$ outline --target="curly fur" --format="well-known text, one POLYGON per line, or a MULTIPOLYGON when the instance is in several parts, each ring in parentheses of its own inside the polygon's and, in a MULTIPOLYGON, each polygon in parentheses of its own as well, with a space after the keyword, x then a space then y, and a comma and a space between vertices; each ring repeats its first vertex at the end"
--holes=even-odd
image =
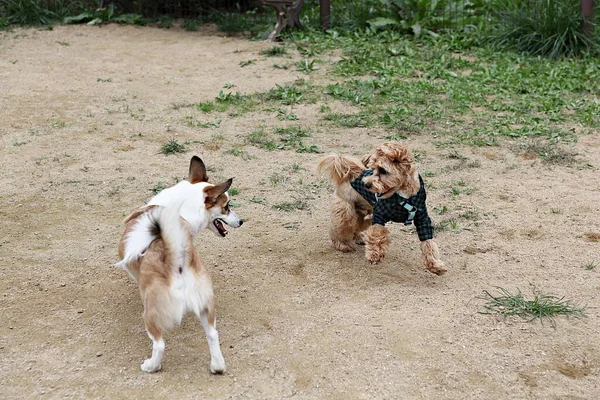
MULTIPOLYGON (((360 160, 350 157, 334 154, 327 156, 318 164, 317 171, 321 174, 326 174, 331 182, 336 186, 335 193, 331 206, 331 217, 330 238, 335 249, 344 252, 356 251, 356 244, 364 243, 366 247, 365 256, 370 263, 375 264, 383 260, 390 244, 389 231, 384 226, 371 224, 372 206, 350 186, 350 182, 357 178, 366 168, 373 169, 373 174, 363 179, 370 191, 380 194, 381 199, 399 192, 406 198, 413 196, 418 192, 420 184, 412 155, 405 146, 396 142, 388 142, 378 146, 373 154, 365 156, 360 160)), ((441 260, 437 244, 432 240, 426 240, 421 243, 421 249, 427 270, 441 276, 446 270, 441 260)))

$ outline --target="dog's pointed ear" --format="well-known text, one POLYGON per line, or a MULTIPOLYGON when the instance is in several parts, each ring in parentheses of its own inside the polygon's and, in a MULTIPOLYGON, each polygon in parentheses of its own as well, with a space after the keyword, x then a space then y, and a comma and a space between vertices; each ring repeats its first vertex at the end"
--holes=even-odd
POLYGON ((219 196, 227 191, 231 187, 233 180, 233 178, 231 178, 225 182, 219 184, 214 186, 208 187, 204 189, 206 193, 207 199, 207 201, 212 201, 216 200, 219 196))
POLYGON ((190 162, 189 173, 189 179, 190 183, 194 184, 200 182, 208 182, 208 177, 206 172, 206 168, 202 160, 198 156, 193 156, 190 162))

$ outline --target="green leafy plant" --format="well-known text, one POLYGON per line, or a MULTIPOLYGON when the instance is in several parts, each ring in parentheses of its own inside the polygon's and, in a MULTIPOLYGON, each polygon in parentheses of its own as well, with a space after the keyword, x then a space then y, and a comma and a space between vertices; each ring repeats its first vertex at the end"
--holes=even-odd
POLYGON ((313 72, 314 71, 319 69, 319 67, 315 65, 315 60, 312 60, 304 59, 297 62, 296 63, 297 70, 304 73, 309 74, 313 72))
POLYGON ((170 141, 164 144, 161 148, 161 153, 165 155, 175 154, 179 153, 183 153, 187 151, 186 145, 182 143, 175 139, 171 139, 170 141))

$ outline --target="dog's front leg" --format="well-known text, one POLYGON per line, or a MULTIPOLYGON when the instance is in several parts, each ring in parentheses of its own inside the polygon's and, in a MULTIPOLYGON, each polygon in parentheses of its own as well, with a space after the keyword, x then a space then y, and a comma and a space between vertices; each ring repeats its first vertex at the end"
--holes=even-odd
POLYGON ((364 236, 366 247, 366 257, 369 262, 373 264, 380 262, 384 258, 390 243, 389 233, 388 229, 381 225, 371 225, 365 232, 364 236))
POLYGON ((446 271, 444 263, 441 260, 439 249, 436 243, 433 239, 429 239, 421 242, 421 250, 425 261, 426 267, 429 271, 437 275, 443 275, 446 271))
POLYGON ((212 310, 208 310, 200 313, 199 318, 206 335, 207 340, 211 357, 210 368, 211 373, 216 374, 222 374, 225 370, 225 362, 220 347, 218 331, 216 329, 216 316, 215 316, 214 307, 212 310))

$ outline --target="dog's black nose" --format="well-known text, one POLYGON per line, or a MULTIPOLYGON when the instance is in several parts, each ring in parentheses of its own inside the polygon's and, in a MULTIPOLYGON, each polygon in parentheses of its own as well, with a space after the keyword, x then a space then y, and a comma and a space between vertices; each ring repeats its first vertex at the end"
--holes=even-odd
POLYGON ((243 220, 240 220, 239 226, 242 226, 243 224, 243 220))
POLYGON ((372 186, 372 184, 370 183, 365 183, 365 187, 368 189, 370 189, 372 186))

